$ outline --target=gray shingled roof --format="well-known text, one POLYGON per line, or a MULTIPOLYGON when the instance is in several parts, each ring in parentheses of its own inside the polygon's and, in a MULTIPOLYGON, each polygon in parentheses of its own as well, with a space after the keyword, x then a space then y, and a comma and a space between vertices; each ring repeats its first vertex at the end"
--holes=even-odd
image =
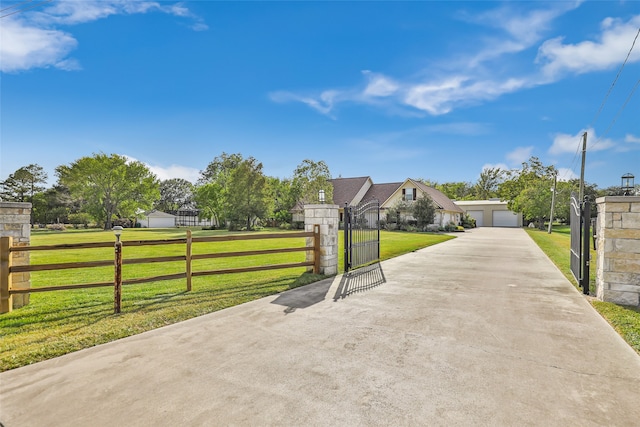
POLYGON ((381 205, 390 198, 393 194, 403 183, 401 182, 397 182, 394 183, 373 184, 367 192, 363 198, 363 201, 378 200, 381 205))
POLYGON ((329 180, 333 186, 333 203, 339 206, 343 207, 346 203, 350 204, 369 178, 370 177, 357 177, 355 178, 338 178, 329 180))
POLYGON ((464 211, 452 201, 444 194, 438 190, 432 187, 430 187, 419 181, 415 180, 410 180, 413 182, 424 192, 430 196, 436 205, 440 208, 446 211, 451 211, 455 212, 464 213, 464 211))

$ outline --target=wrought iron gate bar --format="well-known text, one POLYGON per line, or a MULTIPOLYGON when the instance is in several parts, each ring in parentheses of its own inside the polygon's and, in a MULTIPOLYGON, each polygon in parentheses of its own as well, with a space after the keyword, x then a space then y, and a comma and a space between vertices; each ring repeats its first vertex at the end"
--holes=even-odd
POLYGON ((380 220, 379 203, 376 199, 356 206, 351 206, 345 205, 344 212, 344 233, 345 239, 344 270, 347 272, 352 269, 369 264, 375 261, 379 260, 380 248, 379 244, 380 236, 379 224, 380 220))

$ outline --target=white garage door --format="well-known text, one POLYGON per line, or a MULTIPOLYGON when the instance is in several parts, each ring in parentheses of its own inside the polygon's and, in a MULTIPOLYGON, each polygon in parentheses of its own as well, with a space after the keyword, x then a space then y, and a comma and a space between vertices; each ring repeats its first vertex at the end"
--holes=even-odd
POLYGON ((510 211, 493 211, 493 227, 518 227, 518 215, 510 211))
POLYGON ((466 212, 468 215, 476 220, 476 226, 481 228, 484 224, 483 223, 483 213, 485 213, 481 210, 476 211, 472 210, 466 212))

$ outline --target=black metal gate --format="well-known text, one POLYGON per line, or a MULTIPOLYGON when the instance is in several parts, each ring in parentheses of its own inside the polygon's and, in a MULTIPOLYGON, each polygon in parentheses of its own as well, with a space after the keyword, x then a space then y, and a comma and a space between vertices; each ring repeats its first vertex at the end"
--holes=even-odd
POLYGON ((590 232, 590 227, 591 223, 590 218, 591 214, 590 203, 586 200, 580 203, 576 194, 572 192, 571 196, 570 217, 571 243, 570 265, 572 274, 582 289, 584 294, 589 294, 589 275, 590 253, 590 246, 589 241, 591 237, 590 232))
POLYGON ((345 273, 352 269, 362 266, 370 264, 380 259, 380 205, 378 200, 374 200, 355 206, 345 206, 344 211, 344 269, 345 273))

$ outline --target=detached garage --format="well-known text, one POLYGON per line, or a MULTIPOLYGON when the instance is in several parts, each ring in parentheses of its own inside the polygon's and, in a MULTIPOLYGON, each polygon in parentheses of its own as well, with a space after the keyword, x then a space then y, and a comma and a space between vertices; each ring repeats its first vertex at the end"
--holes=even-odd
POLYGON ((491 200, 457 201, 453 202, 460 207, 463 211, 476 220, 476 227, 522 227, 523 223, 521 214, 508 210, 506 201, 501 201, 498 199, 491 200))
POLYGON ((176 216, 171 214, 155 210, 141 214, 138 216, 137 221, 141 226, 143 228, 171 228, 176 226, 176 216))

